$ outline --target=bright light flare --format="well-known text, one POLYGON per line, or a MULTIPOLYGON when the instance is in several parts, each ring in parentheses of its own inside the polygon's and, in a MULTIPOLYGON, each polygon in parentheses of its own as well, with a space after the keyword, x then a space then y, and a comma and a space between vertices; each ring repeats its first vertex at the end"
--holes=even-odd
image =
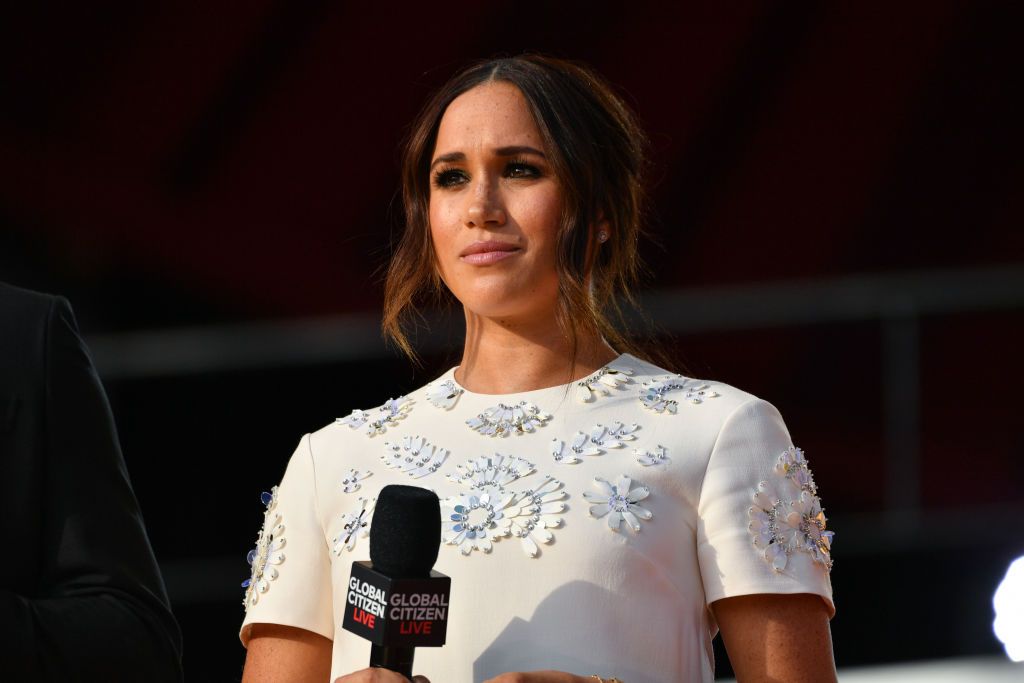
POLYGON ((994 594, 993 603, 996 615, 993 624, 995 635, 1004 645, 1007 654, 1012 661, 1017 662, 1024 661, 1024 557, 1019 557, 1011 563, 1004 578, 994 594))

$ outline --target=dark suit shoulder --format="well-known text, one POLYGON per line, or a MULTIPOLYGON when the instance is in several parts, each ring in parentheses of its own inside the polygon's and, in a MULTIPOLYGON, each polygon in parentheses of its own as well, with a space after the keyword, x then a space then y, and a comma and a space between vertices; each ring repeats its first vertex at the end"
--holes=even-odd
POLYGON ((19 337, 31 334, 31 330, 45 329, 54 307, 60 302, 67 306, 66 298, 18 287, 0 281, 0 321, 7 332, 2 338, 19 337))

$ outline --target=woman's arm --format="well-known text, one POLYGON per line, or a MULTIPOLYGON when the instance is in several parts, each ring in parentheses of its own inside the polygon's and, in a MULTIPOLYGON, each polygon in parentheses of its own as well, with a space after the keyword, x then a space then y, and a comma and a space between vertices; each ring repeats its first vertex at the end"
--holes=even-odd
MULTIPOLYGON (((329 680, 332 654, 332 642, 323 636, 304 629, 268 623, 252 624, 242 683, 323 683, 329 680)), ((384 669, 365 669, 336 679, 336 683, 408 683, 408 679, 401 675, 384 669)), ((430 683, 425 677, 415 676, 412 683, 430 683)))
POLYGON ((719 626, 728 655, 738 681, 745 683, 835 683, 836 677, 827 607, 819 596, 810 594, 757 594, 720 599, 710 605, 719 626))
POLYGON ((252 623, 242 683, 322 683, 330 678, 332 642, 323 636, 304 629, 268 623, 252 623))

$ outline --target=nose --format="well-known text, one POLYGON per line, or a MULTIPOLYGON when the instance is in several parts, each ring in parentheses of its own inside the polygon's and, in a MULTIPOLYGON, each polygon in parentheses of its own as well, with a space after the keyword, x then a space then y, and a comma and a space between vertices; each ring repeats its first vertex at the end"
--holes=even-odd
POLYGON ((500 190, 489 180, 483 179, 475 182, 467 197, 464 212, 465 227, 485 227, 486 225, 499 226, 505 224, 506 216, 500 190))

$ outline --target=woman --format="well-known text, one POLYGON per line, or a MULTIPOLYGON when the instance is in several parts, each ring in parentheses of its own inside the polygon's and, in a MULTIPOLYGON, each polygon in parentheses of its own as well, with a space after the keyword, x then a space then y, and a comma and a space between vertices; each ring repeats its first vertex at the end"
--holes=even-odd
POLYGON ((564 61, 532 55, 473 64, 444 85, 419 115, 405 150, 403 179, 407 226, 388 273, 383 328, 412 356, 402 325, 418 293, 447 290, 464 308, 467 334, 461 363, 426 386, 368 411, 359 410, 302 439, 279 487, 265 497, 267 516, 254 558, 241 637, 248 649, 244 681, 402 681, 396 673, 364 669, 369 645, 340 628, 351 561, 367 558, 374 495, 385 484, 404 483, 434 489, 442 501, 443 542, 436 568, 453 579, 446 647, 417 650, 416 671, 436 682, 486 681, 542 683, 712 681, 712 637, 720 629, 740 681, 830 681, 835 679, 828 621, 832 615, 829 540, 808 466, 772 405, 728 385, 684 378, 644 360, 604 313, 609 304, 628 293, 636 272, 642 196, 643 138, 631 112, 593 71, 564 61))

